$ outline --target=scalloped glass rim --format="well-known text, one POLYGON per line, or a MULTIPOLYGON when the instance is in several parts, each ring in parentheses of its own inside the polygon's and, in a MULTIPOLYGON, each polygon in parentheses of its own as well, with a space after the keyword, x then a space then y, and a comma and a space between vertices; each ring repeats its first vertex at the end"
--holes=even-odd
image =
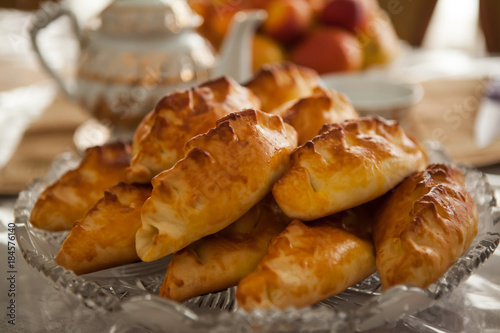
MULTIPOLYGON (((235 288, 194 298, 181 304, 161 298, 157 295, 169 258, 150 263, 137 263, 80 276, 55 264, 54 256, 67 233, 51 233, 34 228, 29 222, 30 213, 37 198, 43 189, 58 178, 65 171, 76 166, 80 157, 68 152, 57 157, 46 177, 34 180, 19 196, 14 210, 17 241, 22 254, 30 266, 48 278, 55 286, 81 298, 85 305, 96 310, 126 314, 127 318, 144 327, 157 330, 171 329, 177 325, 177 329, 202 330, 208 329, 223 332, 229 332, 250 330, 265 331, 269 330, 290 331, 312 330, 338 332, 365 331, 396 321, 404 315, 415 313, 433 305, 438 300, 451 292, 469 277, 495 250, 499 243, 500 235, 500 211, 496 204, 493 190, 482 173, 474 169, 461 167, 466 176, 466 185, 476 201, 479 214, 479 231, 470 248, 438 281, 426 289, 407 286, 398 286, 384 292, 380 292, 377 273, 341 294, 307 308, 267 311, 255 311, 250 313, 238 310, 234 297, 235 288)), ((435 143, 426 143, 432 162, 448 162, 448 158, 435 143)))

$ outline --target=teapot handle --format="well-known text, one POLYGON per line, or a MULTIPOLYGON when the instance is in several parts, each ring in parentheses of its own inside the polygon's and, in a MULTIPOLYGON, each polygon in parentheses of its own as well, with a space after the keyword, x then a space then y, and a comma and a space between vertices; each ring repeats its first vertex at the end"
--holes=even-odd
POLYGON ((76 36, 80 37, 80 29, 76 18, 72 12, 60 5, 56 5, 52 6, 46 6, 35 14, 34 19, 29 31, 32 46, 42 66, 55 80, 57 84, 69 98, 76 98, 61 78, 59 74, 55 71, 53 67, 49 65, 41 51, 37 39, 38 33, 45 28, 51 23, 60 17, 65 16, 69 17, 73 31, 76 36))

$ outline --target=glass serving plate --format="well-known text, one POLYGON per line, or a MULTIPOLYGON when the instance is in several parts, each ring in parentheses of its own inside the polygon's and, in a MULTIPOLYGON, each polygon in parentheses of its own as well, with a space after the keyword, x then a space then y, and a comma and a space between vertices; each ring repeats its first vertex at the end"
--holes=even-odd
MULTIPOLYGON (((466 187, 476 201, 479 214, 479 224, 478 233, 469 249, 438 281, 426 289, 401 285, 381 293, 379 278, 376 273, 340 294, 309 307, 298 309, 246 312, 238 308, 235 299, 235 288, 193 298, 183 303, 178 303, 161 298, 157 295, 169 261, 169 257, 150 263, 136 263, 79 276, 55 264, 55 255, 68 232, 46 232, 33 227, 29 221, 30 212, 41 191, 67 170, 73 168, 78 164, 80 157, 71 153, 65 153, 55 160, 49 172, 45 177, 35 180, 19 195, 14 212, 18 245, 26 261, 36 270, 48 278, 56 288, 78 296, 86 306, 97 311, 116 314, 137 326, 156 331, 208 331, 214 332, 315 331, 342 332, 365 331, 394 322, 403 316, 416 313, 433 305, 443 297, 449 294, 469 277, 495 251, 500 239, 500 210, 496 204, 493 190, 482 173, 474 169, 462 168, 466 177, 466 187)), ((428 143, 427 147, 432 162, 445 162, 450 161, 436 144, 428 143)))

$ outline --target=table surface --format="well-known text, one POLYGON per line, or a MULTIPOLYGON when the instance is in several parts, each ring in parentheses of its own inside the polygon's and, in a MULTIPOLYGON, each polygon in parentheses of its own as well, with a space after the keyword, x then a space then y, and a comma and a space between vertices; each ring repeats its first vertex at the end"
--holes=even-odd
MULTIPOLYGON (((0 264, 4 272, 0 280, 0 307, 2 315, 0 322, 0 332, 112 332, 137 331, 138 328, 120 326, 119 318, 94 312, 84 306, 80 300, 70 294, 54 289, 48 281, 27 265, 18 249, 14 253, 14 268, 8 268, 9 253, 7 248, 9 233, 7 229, 8 224, 13 221, 13 208, 16 198, 9 196, 0 197, 0 264), (9 302, 15 299, 15 325, 9 324, 9 302), (9 296, 10 283, 8 279, 12 273, 15 277, 15 296, 9 296), (53 304, 49 308, 46 304, 53 304)), ((500 265, 500 254, 498 250, 471 278, 448 297, 429 309, 419 314, 408 316, 393 325, 390 325, 370 332, 500 332, 500 276, 498 269, 500 265)), ((31 51, 27 37, 27 27, 30 17, 29 13, 10 11, 0 11, 0 72, 7 75, 0 75, 0 93, 42 81, 48 77, 40 70, 31 51), (10 75, 12 68, 22 68, 27 75, 22 77, 10 75)), ((474 75, 480 75, 480 71, 491 74, 492 70, 498 70, 498 59, 472 59, 454 51, 440 51, 436 52, 414 51, 411 60, 399 66, 397 74, 418 80, 455 75, 470 75, 470 68, 459 64, 463 62, 481 64, 474 67, 474 75), (412 67, 411 62, 419 65, 412 67)), ((32 114, 0 113, 0 167, 4 165, 14 150, 29 122, 39 111, 31 109, 32 114)), ((480 169, 486 173, 499 194, 500 189, 500 175, 500 163, 480 169)), ((64 52, 55 44, 52 55, 63 66, 69 64, 74 55, 74 49, 64 52)), ((67 41, 67 36, 56 31, 50 35, 67 41)), ((54 93, 49 88, 46 93, 54 93)))

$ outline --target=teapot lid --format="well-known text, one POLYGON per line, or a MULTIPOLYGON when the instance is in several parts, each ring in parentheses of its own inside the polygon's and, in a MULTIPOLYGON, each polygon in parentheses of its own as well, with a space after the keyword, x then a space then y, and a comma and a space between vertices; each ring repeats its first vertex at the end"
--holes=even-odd
POLYGON ((111 34, 149 34, 170 32, 175 33, 185 28, 195 28, 202 24, 202 18, 191 9, 185 0, 114 0, 110 5, 103 10, 100 16, 101 20, 100 31, 111 34))

